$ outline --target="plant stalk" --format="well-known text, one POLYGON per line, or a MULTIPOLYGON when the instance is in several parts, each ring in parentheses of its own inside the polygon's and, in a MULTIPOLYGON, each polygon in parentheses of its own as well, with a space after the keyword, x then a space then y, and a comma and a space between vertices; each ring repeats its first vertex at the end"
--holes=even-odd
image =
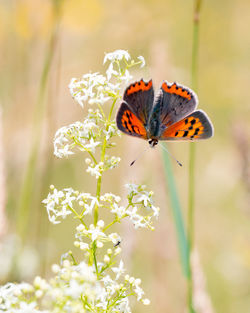
MULTIPOLYGON (((189 188, 188 197, 188 211, 187 232, 189 247, 188 259, 189 269, 190 276, 188 282, 188 293, 187 297, 189 312, 194 313, 195 312, 193 304, 193 280, 191 258, 194 245, 194 222, 195 200, 195 160, 196 148, 195 143, 190 143, 189 158, 189 179, 188 184, 189 188)), ((195 0, 194 6, 193 25, 193 37, 192 52, 191 75, 191 81, 192 87, 196 93, 197 90, 198 80, 198 59, 199 37, 199 28, 200 14, 201 4, 202 0, 195 0)))
POLYGON ((182 269, 185 276, 188 281, 190 276, 188 259, 189 251, 189 247, 185 229, 184 220, 182 214, 180 203, 177 191, 175 182, 172 168, 170 159, 168 154, 165 149, 162 149, 162 153, 163 157, 165 174, 168 185, 169 192, 171 205, 173 213, 178 244, 182 269))
POLYGON ((32 139, 31 150, 23 184, 20 197, 18 209, 17 220, 17 226, 18 232, 24 243, 27 234, 29 218, 31 207, 32 197, 33 193, 32 191, 35 185, 35 173, 38 156, 39 146, 41 138, 42 128, 42 123, 43 119, 46 109, 46 100, 45 102, 47 84, 52 62, 55 52, 55 48, 57 40, 59 24, 60 20, 61 12, 59 4, 55 3, 53 12, 54 16, 51 35, 41 77, 38 96, 34 114, 34 117, 32 131, 32 139))
MULTIPOLYGON (((96 196, 99 201, 101 190, 102 175, 98 178, 97 183, 96 196)), ((104 162, 106 149, 107 143, 106 137, 105 137, 103 142, 101 154, 101 162, 104 162)), ((111 119, 114 106, 117 100, 117 98, 115 98, 111 106, 111 108, 108 117, 107 122, 109 123, 111 119)), ((95 205, 94 212, 94 225, 96 226, 98 219, 98 205, 95 205)), ((107 125, 106 130, 108 130, 108 126, 107 125)))

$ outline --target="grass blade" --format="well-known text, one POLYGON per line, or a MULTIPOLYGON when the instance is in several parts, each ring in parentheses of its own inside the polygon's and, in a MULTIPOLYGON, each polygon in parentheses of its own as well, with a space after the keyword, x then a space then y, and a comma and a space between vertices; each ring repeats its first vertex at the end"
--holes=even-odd
POLYGON ((171 205, 176 229, 178 243, 181 262, 182 268, 185 276, 189 279, 190 274, 188 258, 189 256, 189 247, 187 239, 185 230, 185 226, 183 218, 179 199, 176 187, 174 178, 170 159, 168 153, 162 148, 162 153, 163 157, 165 174, 168 185, 170 196, 171 205))

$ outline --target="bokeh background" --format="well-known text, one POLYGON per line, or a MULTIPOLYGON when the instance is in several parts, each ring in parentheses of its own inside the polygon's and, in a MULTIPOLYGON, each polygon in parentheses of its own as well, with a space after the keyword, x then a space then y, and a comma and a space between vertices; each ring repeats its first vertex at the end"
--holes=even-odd
MULTIPOLYGON (((0 7, 0 224, 0 282, 30 280, 37 274, 49 277, 51 263, 59 262, 61 254, 72 248, 74 223, 67 221, 59 225, 49 225, 46 212, 41 202, 49 191, 49 185, 54 184, 58 189, 70 186, 89 193, 95 189, 95 179, 86 174, 83 155, 77 154, 66 160, 56 160, 53 155, 53 139, 55 131, 60 127, 84 118, 85 113, 71 97, 67 87, 72 77, 78 77, 90 71, 104 72, 103 61, 104 53, 119 49, 128 50, 133 57, 144 55, 148 67, 132 73, 135 78, 152 78, 156 87, 164 79, 191 86, 191 66, 193 1, 145 0, 70 0, 0 0, 0 7), (25 184, 28 166, 33 167, 29 182, 25 184)), ((248 94, 250 83, 250 39, 249 32, 250 2, 246 0, 203 1, 200 19, 200 36, 198 82, 199 107, 207 112, 215 126, 215 135, 212 139, 197 144, 196 169, 196 188, 195 243, 199 260, 197 267, 200 287, 211 302, 205 312, 249 312, 250 303, 250 102, 248 94)), ((186 283, 181 270, 172 213, 164 175, 160 148, 147 151, 131 169, 128 165, 147 144, 136 139, 123 136, 117 143, 116 153, 122 157, 121 166, 105 176, 104 191, 123 194, 125 182, 145 183, 154 191, 156 203, 162 210, 154 232, 144 230, 135 232, 129 224, 122 225, 123 253, 128 270, 134 275, 142 278, 147 297, 151 298, 151 306, 145 308, 141 305, 136 306, 135 312, 184 312, 186 283)), ((189 147, 187 143, 171 143, 168 148, 185 165, 181 168, 172 162, 184 216, 187 208, 188 156, 189 147)))

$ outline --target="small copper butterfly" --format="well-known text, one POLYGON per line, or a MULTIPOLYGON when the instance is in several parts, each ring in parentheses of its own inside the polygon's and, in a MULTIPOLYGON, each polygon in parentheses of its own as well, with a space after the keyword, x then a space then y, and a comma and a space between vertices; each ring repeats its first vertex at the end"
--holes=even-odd
POLYGON ((152 80, 146 82, 142 79, 127 87, 124 93, 123 100, 116 116, 117 128, 126 134, 147 140, 152 148, 157 144, 159 140, 173 140, 177 141, 188 140, 192 141, 210 138, 213 134, 213 126, 207 115, 202 110, 195 110, 198 103, 198 99, 195 93, 188 88, 180 85, 175 82, 171 84, 166 81, 162 83, 161 87, 155 97, 152 80))

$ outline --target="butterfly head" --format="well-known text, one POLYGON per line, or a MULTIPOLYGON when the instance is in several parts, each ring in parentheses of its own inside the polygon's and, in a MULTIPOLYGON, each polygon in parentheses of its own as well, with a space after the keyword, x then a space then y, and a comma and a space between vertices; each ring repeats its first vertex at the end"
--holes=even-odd
POLYGON ((148 142, 151 148, 152 146, 152 148, 155 147, 158 143, 158 139, 150 138, 148 141, 148 142))

